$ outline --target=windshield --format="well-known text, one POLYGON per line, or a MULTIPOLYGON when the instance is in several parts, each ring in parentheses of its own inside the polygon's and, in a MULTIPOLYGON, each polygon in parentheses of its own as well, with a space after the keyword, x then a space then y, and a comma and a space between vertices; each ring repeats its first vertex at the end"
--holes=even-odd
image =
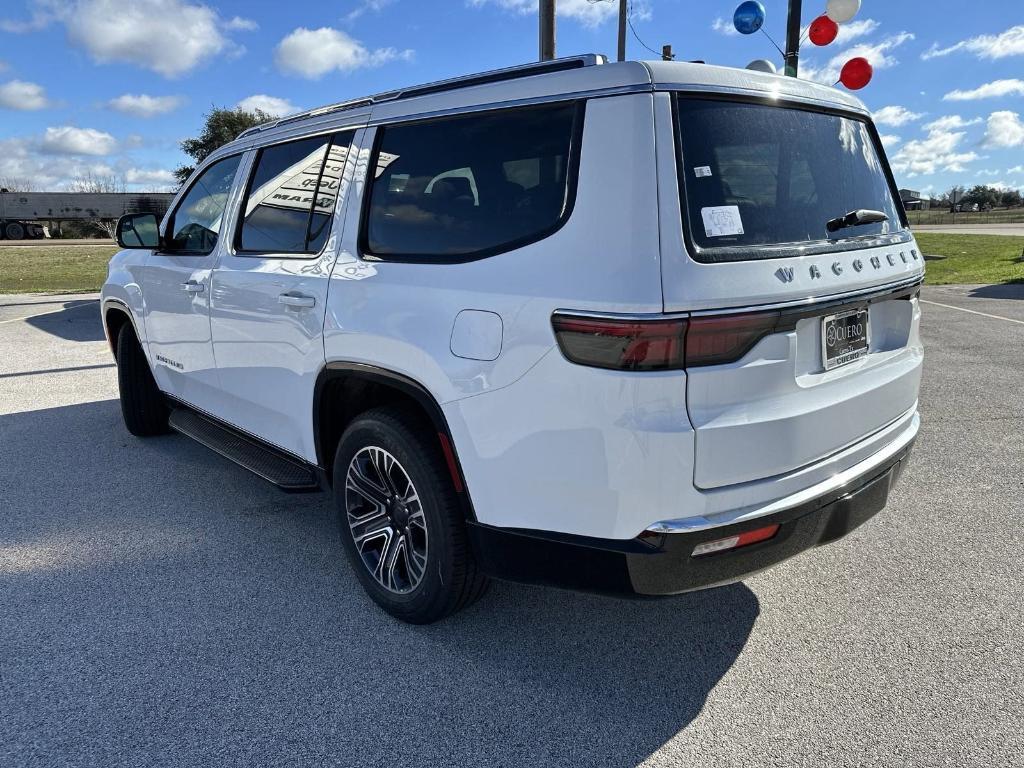
POLYGON ((777 248, 755 249, 750 246, 804 245, 816 242, 824 251, 858 246, 851 238, 895 234, 904 228, 893 198, 889 181, 867 122, 852 117, 803 109, 679 96, 677 100, 677 125, 681 147, 680 172, 684 180, 684 216, 688 217, 688 230, 699 261, 717 261, 764 258, 782 255, 777 248), (867 216, 865 221, 828 231, 827 222, 860 209, 879 212, 885 216, 867 216))

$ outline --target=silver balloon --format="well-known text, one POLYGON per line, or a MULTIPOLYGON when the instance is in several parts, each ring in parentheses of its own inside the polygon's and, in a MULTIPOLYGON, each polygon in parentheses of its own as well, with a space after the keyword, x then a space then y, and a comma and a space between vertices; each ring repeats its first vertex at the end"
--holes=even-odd
POLYGON ((861 6, 861 0, 828 0, 826 7, 826 15, 833 21, 840 24, 851 20, 858 12, 861 6))
POLYGON ((773 62, 766 59, 758 59, 750 62, 746 67, 747 69, 762 72, 773 74, 776 74, 777 70, 773 62))

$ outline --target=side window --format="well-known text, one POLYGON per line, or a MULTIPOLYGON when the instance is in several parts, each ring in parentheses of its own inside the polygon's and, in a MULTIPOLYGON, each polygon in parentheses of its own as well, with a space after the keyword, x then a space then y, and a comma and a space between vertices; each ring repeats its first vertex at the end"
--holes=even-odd
POLYGON ((367 255, 428 261, 482 256, 517 247, 546 236, 562 222, 571 205, 573 137, 582 117, 582 104, 562 103, 379 127, 362 237, 362 250, 367 255))
POLYGON ((166 251, 205 254, 212 252, 217 242, 227 201, 240 160, 242 155, 235 155, 219 161, 207 168, 192 185, 170 218, 168 228, 170 234, 166 251))
POLYGON ((236 242, 239 252, 310 254, 318 252, 326 241, 346 159, 353 132, 349 131, 331 136, 318 136, 263 148, 258 154, 243 203, 236 242))

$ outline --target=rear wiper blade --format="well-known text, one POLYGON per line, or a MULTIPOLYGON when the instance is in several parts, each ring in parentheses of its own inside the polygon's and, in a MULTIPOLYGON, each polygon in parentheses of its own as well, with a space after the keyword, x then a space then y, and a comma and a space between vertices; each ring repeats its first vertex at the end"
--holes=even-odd
POLYGON ((888 215, 881 211, 868 209, 855 209, 839 217, 833 218, 826 223, 826 227, 829 232, 833 232, 846 227, 855 226, 872 223, 876 223, 888 220, 888 215))

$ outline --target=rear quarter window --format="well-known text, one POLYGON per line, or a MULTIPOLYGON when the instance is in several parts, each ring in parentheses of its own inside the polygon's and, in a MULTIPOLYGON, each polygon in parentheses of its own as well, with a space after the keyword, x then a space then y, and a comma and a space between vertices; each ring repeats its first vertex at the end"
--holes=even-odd
POLYGON ((571 102, 512 109, 380 127, 371 164, 369 192, 365 205, 361 247, 364 256, 394 260, 450 262, 480 258, 516 248, 549 235, 563 223, 571 211, 583 109, 582 103, 571 102))

